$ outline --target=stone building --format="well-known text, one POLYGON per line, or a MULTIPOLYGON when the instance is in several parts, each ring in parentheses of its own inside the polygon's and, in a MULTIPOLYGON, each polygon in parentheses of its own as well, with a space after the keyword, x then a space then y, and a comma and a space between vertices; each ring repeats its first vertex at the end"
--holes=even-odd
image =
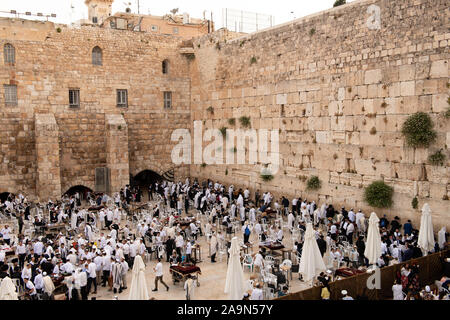
POLYGON ((449 106, 449 8, 446 0, 360 0, 243 37, 221 30, 186 41, 182 36, 87 26, 77 29, 45 23, 10 19, 0 19, 0 46, 14 46, 16 59, 13 63, 0 59, 0 76, 4 91, 0 96, 2 123, 0 130, 0 192, 22 191, 40 198, 57 197, 74 185, 83 185, 96 190, 96 168, 109 168, 111 193, 142 171, 151 170, 161 175, 173 169, 176 181, 187 177, 217 180, 240 187, 272 191, 277 196, 300 196, 371 212, 409 219, 418 225, 421 212, 411 207, 411 200, 417 196, 420 207, 426 202, 431 205, 435 227, 448 226, 450 186, 450 121, 444 114, 449 106), (193 129, 193 121, 200 121, 204 128, 242 128, 238 119, 243 116, 249 117, 251 129, 278 129, 280 138, 279 155, 281 167, 272 180, 266 183, 260 177, 261 161, 256 165, 172 164, 170 158, 175 142, 171 141, 171 133, 178 128, 193 129), (428 148, 408 148, 400 130, 406 118, 419 110, 431 115, 437 135, 436 142, 428 148), (395 189, 392 209, 373 209, 363 201, 363 188, 375 180, 383 180, 395 189), (430 165, 427 157, 440 148, 447 157, 443 166, 430 165), (306 180, 315 174, 323 182, 319 191, 306 191, 306 180), (9 101, 14 93, 14 86, 17 91, 16 103, 9 101))

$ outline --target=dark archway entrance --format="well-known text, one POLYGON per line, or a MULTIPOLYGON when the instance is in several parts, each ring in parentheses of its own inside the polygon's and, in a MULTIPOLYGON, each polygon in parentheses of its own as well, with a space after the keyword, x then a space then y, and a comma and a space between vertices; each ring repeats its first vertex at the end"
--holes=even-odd
POLYGON ((80 195, 80 200, 84 200, 87 198, 87 194, 88 192, 93 193, 93 191, 89 188, 81 185, 77 185, 72 187, 63 194, 70 196, 71 196, 75 194, 77 191, 80 195))
POLYGON ((131 186, 133 187, 135 186, 139 186, 143 191, 143 187, 147 187, 151 185, 153 183, 158 181, 163 180, 162 176, 155 172, 151 170, 144 170, 139 173, 135 176, 134 177, 130 177, 131 186))
POLYGON ((3 203, 5 202, 10 194, 12 195, 12 193, 8 192, 2 192, 4 193, 0 193, 0 202, 3 203))

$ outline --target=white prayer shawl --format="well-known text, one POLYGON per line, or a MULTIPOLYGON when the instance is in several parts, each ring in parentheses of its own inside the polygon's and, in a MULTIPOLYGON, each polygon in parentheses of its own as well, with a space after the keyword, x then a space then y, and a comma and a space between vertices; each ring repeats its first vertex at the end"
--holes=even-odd
POLYGON ((242 206, 240 208, 240 215, 241 221, 245 221, 245 208, 246 207, 242 206))
POLYGON ((326 217, 326 204, 324 204, 321 206, 320 213, 320 217, 321 219, 325 219, 326 217))
POLYGON ((186 290, 186 297, 190 299, 188 300, 194 300, 195 289, 196 285, 196 281, 195 281, 192 279, 187 279, 185 282, 184 287, 185 292, 186 290))
POLYGON ((256 221, 256 210, 253 208, 251 208, 249 212, 249 216, 250 222, 255 223, 256 221))
POLYGON ((443 249, 446 241, 446 228, 445 226, 441 228, 441 229, 438 233, 438 243, 440 248, 443 249))
POLYGON ((77 216, 76 214, 72 214, 71 217, 71 229, 76 229, 77 225, 77 216))
POLYGON ((288 218, 288 226, 289 228, 293 228, 293 226, 295 219, 294 215, 291 213, 289 213, 288 218))
POLYGON ((317 225, 319 222, 320 217, 320 213, 319 209, 316 209, 313 214, 314 221, 314 225, 317 225))
POLYGON ((113 280, 113 288, 117 289, 121 289, 120 288, 122 284, 122 267, 121 263, 117 262, 116 262, 112 264, 111 268, 111 272, 113 280))
POLYGON ((54 283, 53 282, 51 278, 47 275, 48 276, 43 277, 44 288, 44 292, 48 294, 49 295, 51 295, 55 289, 54 283))
POLYGON ((210 246, 210 251, 211 255, 215 254, 217 251, 217 247, 218 243, 216 235, 214 235, 211 237, 210 246))

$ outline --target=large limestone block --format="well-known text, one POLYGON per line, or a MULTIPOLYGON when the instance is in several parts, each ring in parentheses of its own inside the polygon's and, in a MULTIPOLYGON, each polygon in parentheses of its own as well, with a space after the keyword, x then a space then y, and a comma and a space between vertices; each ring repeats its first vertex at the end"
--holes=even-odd
POLYGON ((381 69, 375 69, 373 70, 367 70, 365 73, 365 84, 371 84, 380 83, 382 79, 382 73, 381 69))

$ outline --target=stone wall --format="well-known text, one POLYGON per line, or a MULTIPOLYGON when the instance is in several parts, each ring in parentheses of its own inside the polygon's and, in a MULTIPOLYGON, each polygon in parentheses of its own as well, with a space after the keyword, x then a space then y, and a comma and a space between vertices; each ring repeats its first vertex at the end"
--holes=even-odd
MULTIPOLYGON (((148 33, 87 27, 76 29, 61 25, 2 18, 0 22, 0 47, 9 42, 15 46, 16 60, 14 65, 4 65, 3 54, 0 63, 0 83, 5 84, 17 84, 18 106, 5 105, 3 90, 0 99, 2 122, 0 133, 1 154, 0 191, 24 192, 32 198, 41 192, 36 186, 36 179, 42 184, 44 177, 38 174, 34 120, 35 114, 53 114, 59 129, 59 140, 60 176, 57 181, 46 175, 48 185, 58 185, 62 193, 77 184, 95 189, 95 168, 109 166, 112 172, 119 170, 119 175, 112 180, 114 192, 129 181, 129 173, 135 175, 143 170, 149 169, 161 174, 173 168, 169 161, 171 152, 170 134, 174 128, 189 126, 190 109, 189 76, 189 60, 179 52, 183 38, 148 33), (110 131, 105 116, 125 119, 118 149, 108 144, 109 139, 119 131, 110 131), (128 89, 128 107, 117 107, 116 102, 116 89, 128 89), (80 89, 80 108, 69 107, 69 88, 80 89), (91 52, 96 45, 102 49, 102 66, 93 65, 91 52), (163 109, 163 91, 172 91, 172 109, 163 109), (163 74, 161 63, 166 58, 169 62, 169 74, 163 74)), ((176 177, 184 178, 190 173, 187 165, 176 170, 176 177)), ((54 196, 54 191, 44 197, 54 196)))
POLYGON ((420 208, 427 201, 432 208, 434 222, 437 226, 448 225, 450 202, 442 199, 450 196, 449 175, 450 121, 443 116, 449 94, 449 42, 448 19, 450 12, 447 1, 439 0, 369 0, 356 2, 237 39, 224 41, 224 35, 219 33, 202 37, 194 42, 196 60, 191 67, 192 83, 192 121, 202 120, 205 128, 240 128, 238 117, 250 116, 252 129, 279 129, 281 168, 272 181, 264 183, 260 176, 261 165, 221 165, 191 165, 191 175, 203 179, 209 178, 252 189, 270 190, 277 196, 299 196, 371 212, 412 219, 417 226, 421 214, 410 206, 413 197, 418 196, 420 208), (438 136, 437 141, 429 148, 414 149, 406 147, 401 131, 402 124, 409 115, 418 111, 427 112, 432 117, 438 136), (363 188, 379 178, 395 188, 394 206, 388 210, 370 208, 363 200, 363 188), (381 9, 381 30, 372 30, 367 27, 368 7, 374 3, 381 9), (442 147, 447 157, 445 166, 432 166, 427 162, 428 155, 442 147), (318 192, 306 192, 306 179, 313 175, 318 175, 323 185, 318 192), (228 124, 229 118, 235 118, 236 126, 228 124))
MULTIPOLYGON (((297 196, 362 209, 367 213, 374 210, 363 201, 363 189, 373 181, 382 179, 395 188, 394 205, 390 210, 375 210, 378 214, 399 215, 418 224, 420 213, 410 207, 412 199, 417 195, 420 207, 427 201, 433 210, 434 223, 439 227, 448 223, 450 187, 449 176, 450 121, 443 116, 449 94, 449 42, 448 19, 450 11, 446 0, 362 0, 299 19, 292 22, 245 36, 221 30, 193 40, 193 47, 180 37, 93 27, 70 28, 65 25, 0 18, 0 47, 9 42, 16 47, 16 64, 7 66, 0 58, 0 83, 18 86, 18 106, 5 106, 4 95, 0 94, 0 115, 2 119, 0 130, 0 191, 21 192, 37 196, 46 179, 49 185, 39 197, 52 196, 75 185, 95 186, 95 168, 109 166, 114 173, 113 190, 127 182, 127 171, 134 176, 146 169, 162 174, 174 169, 176 180, 183 180, 186 176, 217 180, 240 187, 272 191, 277 196, 297 196), (279 130, 281 167, 271 182, 264 182, 260 176, 261 165, 174 165, 169 157, 176 142, 170 141, 171 133, 178 128, 193 128, 193 121, 201 121, 204 128, 240 128, 240 116, 250 116, 252 129, 279 130), (438 136, 431 148, 408 149, 400 131, 405 118, 418 111, 427 112, 432 117, 438 136), (60 178, 46 167, 40 176, 42 143, 34 121, 42 114, 53 114, 58 131, 60 178), (380 8, 381 26, 379 30, 369 29, 367 23, 371 15, 367 10, 373 3, 380 8), (442 148, 447 156, 445 166, 432 166, 427 162, 428 155, 442 148), (69 108, 68 88, 80 89, 80 108, 69 108), (313 175, 319 176, 323 186, 316 192, 306 192, 306 180, 313 175), (116 107, 116 89, 128 89, 128 108, 116 107), (96 45, 103 50, 102 66, 92 65, 91 51, 96 45), (169 110, 163 108, 163 91, 173 91, 173 107, 169 110), (161 62, 168 59, 170 74, 162 74, 161 62), (235 118, 235 126, 227 121, 235 118)), ((50 143, 56 151, 53 139, 50 143)))

